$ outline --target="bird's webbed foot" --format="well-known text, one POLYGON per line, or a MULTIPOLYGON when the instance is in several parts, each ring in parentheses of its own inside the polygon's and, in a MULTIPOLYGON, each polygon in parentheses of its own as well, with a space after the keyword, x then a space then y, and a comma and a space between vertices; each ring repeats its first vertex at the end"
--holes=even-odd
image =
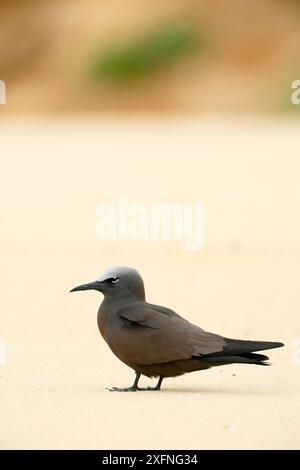
POLYGON ((132 386, 128 387, 123 387, 125 388, 119 387, 114 387, 108 388, 109 391, 126 392, 134 392, 140 390, 138 387, 138 383, 140 378, 141 373, 136 373, 135 381, 134 382, 132 386))
POLYGON ((140 390, 138 387, 130 386, 132 387, 114 387, 108 388, 109 391, 124 392, 134 392, 140 390))
POLYGON ((109 391, 126 392, 145 391, 157 391, 160 389, 156 387, 148 387, 144 388, 136 387, 130 386, 132 387, 114 387, 108 388, 109 391))

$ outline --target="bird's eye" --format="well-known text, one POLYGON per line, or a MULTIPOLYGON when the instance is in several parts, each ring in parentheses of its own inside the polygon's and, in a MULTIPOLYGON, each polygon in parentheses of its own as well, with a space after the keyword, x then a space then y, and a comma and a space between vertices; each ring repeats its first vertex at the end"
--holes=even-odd
POLYGON ((115 284, 119 282, 119 278, 117 277, 112 277, 107 279, 104 281, 111 284, 115 284))

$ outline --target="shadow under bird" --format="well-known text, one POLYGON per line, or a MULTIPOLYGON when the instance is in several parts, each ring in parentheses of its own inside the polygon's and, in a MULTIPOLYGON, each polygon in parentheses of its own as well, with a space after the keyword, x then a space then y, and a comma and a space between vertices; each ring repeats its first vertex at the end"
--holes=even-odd
POLYGON ((127 388, 114 387, 109 390, 114 391, 160 390, 161 384, 164 378, 177 376, 187 373, 233 363, 245 364, 268 365, 268 357, 256 352, 264 350, 281 347, 284 343, 276 342, 254 341, 230 339, 204 330, 185 319, 170 309, 146 302, 143 279, 136 269, 121 266, 110 268, 101 275, 96 281, 73 288, 70 292, 88 290, 96 290, 105 295, 98 312, 98 326, 101 334, 114 354, 124 363, 135 371, 136 375, 133 385, 127 388), (144 389, 137 386, 141 375, 159 378, 156 386, 144 389))

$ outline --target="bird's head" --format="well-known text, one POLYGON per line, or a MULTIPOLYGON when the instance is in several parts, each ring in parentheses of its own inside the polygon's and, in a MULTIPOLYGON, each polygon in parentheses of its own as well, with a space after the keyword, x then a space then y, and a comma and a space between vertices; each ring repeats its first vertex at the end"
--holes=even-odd
POLYGON ((136 269, 123 266, 118 266, 116 267, 112 267, 104 271, 95 281, 77 286, 70 291, 71 292, 87 290, 95 290, 101 292, 106 297, 133 297, 139 300, 144 300, 145 298, 144 284, 141 276, 136 269))

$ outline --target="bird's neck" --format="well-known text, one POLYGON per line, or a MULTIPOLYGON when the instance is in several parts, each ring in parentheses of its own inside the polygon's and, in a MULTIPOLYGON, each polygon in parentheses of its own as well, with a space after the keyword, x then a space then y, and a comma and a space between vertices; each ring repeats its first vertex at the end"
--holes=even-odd
POLYGON ((126 294, 121 293, 113 296, 105 296, 100 306, 100 309, 107 309, 111 312, 117 312, 117 311, 130 305, 137 302, 145 302, 145 297, 143 296, 137 296, 133 294, 126 293, 126 294))

